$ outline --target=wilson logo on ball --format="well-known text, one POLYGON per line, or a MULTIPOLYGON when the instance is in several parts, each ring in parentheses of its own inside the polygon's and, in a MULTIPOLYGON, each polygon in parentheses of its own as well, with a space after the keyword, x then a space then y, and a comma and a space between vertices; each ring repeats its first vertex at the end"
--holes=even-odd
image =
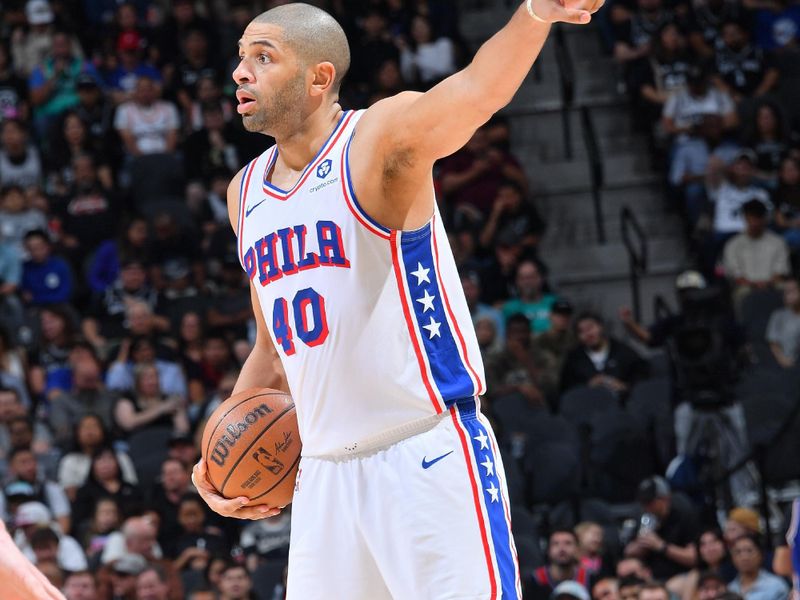
POLYGON ((219 466, 224 466, 226 460, 230 452, 230 449, 234 447, 238 440, 247 430, 251 426, 261 418, 273 412, 266 404, 262 403, 250 412, 246 414, 243 420, 235 424, 228 424, 225 429, 226 433, 222 435, 215 444, 209 459, 219 466))

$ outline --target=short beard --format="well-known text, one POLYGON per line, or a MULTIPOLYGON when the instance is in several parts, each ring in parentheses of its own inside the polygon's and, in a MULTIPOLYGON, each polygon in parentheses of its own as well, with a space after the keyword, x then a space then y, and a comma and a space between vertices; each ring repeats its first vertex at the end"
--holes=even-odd
POLYGON ((296 76, 287 82, 285 86, 275 92, 264 105, 260 107, 252 114, 243 116, 243 126, 247 131, 266 134, 274 136, 282 129, 286 127, 290 115, 297 110, 304 96, 304 79, 302 71, 299 71, 296 76))

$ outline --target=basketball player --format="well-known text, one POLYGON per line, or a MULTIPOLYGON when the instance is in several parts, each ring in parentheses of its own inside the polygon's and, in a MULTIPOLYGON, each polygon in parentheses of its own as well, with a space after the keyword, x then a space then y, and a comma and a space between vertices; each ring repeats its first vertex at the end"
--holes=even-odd
MULTIPOLYGON (((229 217, 238 237, 239 259, 249 277, 258 332, 256 344, 242 369, 234 392, 261 387, 288 388, 295 400, 303 450, 293 503, 287 596, 291 600, 361 600, 443 598, 480 599, 521 597, 503 469, 492 430, 480 413, 477 399, 485 390, 481 358, 453 258, 435 203, 432 176, 433 162, 458 150, 485 121, 509 102, 539 53, 553 21, 586 24, 603 0, 528 0, 504 28, 481 48, 470 65, 424 94, 406 92, 379 102, 366 111, 343 111, 336 100, 351 58, 344 32, 328 13, 305 4, 285 4, 261 14, 248 25, 239 43, 240 62, 233 75, 245 128, 273 136, 278 143, 245 166, 231 182, 228 193, 229 217)), ((195 467, 194 480, 205 501, 221 515, 253 520, 276 514, 280 507, 250 506, 244 498, 226 500, 213 491, 202 462, 195 467)))

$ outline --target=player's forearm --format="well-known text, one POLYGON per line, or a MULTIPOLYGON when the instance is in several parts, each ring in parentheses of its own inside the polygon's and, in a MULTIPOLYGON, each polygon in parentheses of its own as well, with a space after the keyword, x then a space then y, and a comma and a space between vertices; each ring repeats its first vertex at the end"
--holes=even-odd
POLYGON ((239 377, 233 391, 233 394, 252 388, 262 388, 266 387, 289 392, 284 372, 279 358, 257 343, 254 347, 241 369, 239 377))
POLYGON ((508 24, 480 47, 473 60, 461 73, 464 79, 464 85, 460 88, 466 91, 469 97, 460 99, 465 103, 483 107, 487 114, 487 118, 508 104, 522 83, 540 52, 550 30, 550 25, 538 22, 530 16, 523 4, 514 14, 508 24))

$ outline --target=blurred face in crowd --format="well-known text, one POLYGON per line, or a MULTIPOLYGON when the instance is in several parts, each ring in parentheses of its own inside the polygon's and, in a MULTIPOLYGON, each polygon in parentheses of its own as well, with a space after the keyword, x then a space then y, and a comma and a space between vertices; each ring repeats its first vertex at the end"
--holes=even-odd
POLYGON ((24 415, 25 411, 20 402, 16 393, 10 390, 8 391, 0 391, 0 423, 7 423, 11 418, 24 415))
POLYGON ((764 216, 753 214, 745 214, 744 217, 747 235, 753 238, 759 238, 765 233, 767 226, 767 218, 764 216))
POLYGON ((206 340, 203 349, 203 359, 212 366, 221 366, 228 362, 230 355, 228 347, 224 340, 217 338, 210 338, 206 340))
POLYGON ((510 208, 512 213, 517 211, 522 203, 522 195, 519 189, 512 185, 504 184, 499 187, 495 201, 496 202, 505 202, 510 208))
POLYGON ((130 598, 135 594, 136 582, 136 576, 132 574, 120 572, 112 570, 111 575, 111 581, 113 593, 115 597, 130 598))
POLYGON ((153 398, 161 395, 161 391, 160 386, 157 369, 153 366, 146 366, 141 369, 136 380, 138 393, 144 397, 153 398))
POLYGON ((432 41, 432 31, 428 19, 420 15, 416 15, 412 21, 411 28, 411 38, 419 45, 425 44, 432 41))
POLYGON ((188 0, 178 0, 173 3, 173 15, 176 21, 180 24, 189 24, 194 18, 194 9, 192 3, 188 0))
POLYGON ((5 151, 9 154, 16 156, 25 151, 27 144, 27 137, 26 132, 22 125, 15 121, 9 120, 5 122, 0 130, 0 143, 5 151))
POLYGON ((550 538, 548 548, 548 556, 550 563, 564 568, 573 565, 576 560, 577 554, 577 544, 574 536, 566 532, 555 532, 550 538))
POLYGON ((768 105, 763 105, 758 108, 756 115, 756 125, 759 134, 763 136, 775 136, 778 132, 778 116, 772 106, 768 105))
POLYGON ((462 276, 461 281, 463 290, 467 303, 470 308, 474 308, 478 304, 480 296, 480 286, 476 277, 470 276, 462 276))
POLYGON ((185 490, 189 487, 190 481, 190 477, 185 467, 179 462, 175 460, 168 460, 163 463, 161 471, 161 479, 164 489, 169 492, 180 492, 185 490))
POLYGON ((668 591, 664 588, 658 588, 648 589, 646 588, 641 590, 639 596, 639 600, 670 600, 670 596, 668 591))
POLYGON ((634 585, 627 585, 620 587, 619 592, 620 600, 639 600, 639 596, 640 592, 642 586, 638 584, 634 585))
POLYGON ((661 496, 663 497, 658 497, 643 506, 644 511, 652 514, 659 518, 662 521, 668 517, 671 509, 671 500, 670 496, 661 496))
POLYGON ((119 466, 115 456, 111 450, 106 450, 94 458, 92 466, 94 476, 98 481, 105 482, 118 480, 120 476, 119 466))
POLYGON ((146 242, 148 234, 147 223, 144 219, 134 219, 127 228, 126 234, 127 242, 135 248, 143 247, 146 242))
POLYGON ((800 163, 795 159, 791 157, 786 157, 781 163, 779 174, 780 184, 791 186, 795 186, 800 185, 800 163))
POLYGON ((43 337, 47 341, 54 342, 66 332, 66 322, 63 316, 49 310, 42 310, 40 314, 40 324, 43 337))
POLYGON ((84 141, 86 137, 86 128, 81 119, 76 114, 68 114, 64 121, 63 128, 63 135, 68 145, 73 146, 80 146, 84 141))
POLYGON ((162 581, 158 573, 152 569, 148 569, 139 575, 136 580, 136 600, 166 600, 168 596, 168 588, 166 583, 162 581))
POLYGON ((135 363, 140 364, 150 364, 154 362, 156 358, 156 353, 153 344, 145 338, 144 340, 140 340, 132 351, 132 357, 135 363))
POLYGON ((140 554, 146 558, 152 557, 153 548, 156 543, 157 532, 155 527, 146 519, 142 517, 128 519, 124 527, 124 531, 127 550, 131 553, 136 554, 140 554))
POLYGON ((698 550, 701 560, 711 567, 715 567, 722 563, 726 554, 726 548, 723 540, 718 537, 716 533, 709 531, 702 534, 699 540, 698 550))
POLYGON ((96 361, 91 360, 82 360, 77 363, 73 370, 73 380, 75 388, 80 391, 95 391, 100 388, 101 380, 100 368, 96 361))
POLYGON ((592 351, 599 351, 605 345, 606 340, 603 328, 601 324, 593 318, 585 318, 577 323, 577 333, 580 343, 586 348, 592 351))
POLYGON ((38 561, 36 567, 44 575, 53 586, 60 590, 63 585, 64 574, 55 559, 44 561, 38 561))
POLYGON ((136 291, 140 289, 145 285, 146 279, 145 271, 141 265, 137 263, 131 263, 124 266, 120 272, 120 281, 124 290, 131 291, 136 291))
POLYGON ((580 548, 586 554, 592 556, 599 554, 602 550, 604 535, 602 527, 593 524, 582 530, 578 535, 580 548))
POLYGON ((30 447, 33 440, 33 432, 31 423, 25 418, 20 418, 18 417, 10 422, 8 426, 9 441, 12 448, 25 448, 30 447))
POLYGON ((670 53, 674 53, 677 52, 685 47, 685 39, 681 34, 676 24, 669 24, 663 28, 660 34, 660 42, 663 49, 670 53))
POLYGON ((199 315, 193 312, 189 312, 182 317, 180 331, 181 339, 187 343, 193 343, 201 340, 202 332, 199 315))
POLYGON ((135 7, 131 4, 121 4, 117 10, 116 19, 120 29, 125 30, 135 29, 137 22, 137 16, 135 7))
POLYGON ((737 51, 742 49, 747 43, 748 39, 745 30, 739 25, 735 23, 727 23, 722 27, 721 37, 724 44, 733 50, 737 51))
POLYGON ((403 85, 402 77, 398 63, 394 60, 385 60, 380 66, 376 75, 377 81, 377 87, 381 90, 389 91, 401 89, 403 85))
POLYGON ((134 91, 134 98, 137 103, 141 105, 148 106, 154 103, 158 98, 158 88, 155 82, 151 78, 139 76, 137 79, 134 91))
POLYGON ((597 582, 592 589, 592 600, 620 600, 618 585, 616 580, 611 578, 604 578, 597 582))
POLYGON ((476 335, 480 348, 487 348, 493 344, 496 338, 496 327, 494 321, 489 318, 481 318, 476 322, 475 327, 476 335))
POLYGON ((740 574, 751 575, 757 573, 761 567, 762 561, 762 555, 761 551, 751 538, 745 537, 741 537, 731 546, 731 556, 735 567, 740 574))
POLYGON ((226 600, 243 600, 247 598, 251 589, 251 582, 248 574, 244 567, 238 566, 227 569, 222 575, 219 586, 222 598, 226 600))
POLYGON ((196 88, 196 95, 197 99, 200 103, 217 101, 220 96, 219 88, 212 77, 203 77, 198 80, 196 88))
POLYGON ((63 591, 67 600, 98 600, 96 585, 94 578, 90 573, 78 573, 69 576, 65 584, 63 591))
POLYGON ((524 299, 532 299, 537 297, 541 294, 543 282, 541 275, 537 266, 533 262, 525 261, 518 266, 516 275, 515 282, 519 296, 524 299))
POLYGON ((216 589, 219 589, 223 568, 224 570, 226 564, 224 559, 220 558, 213 558, 209 567, 207 576, 209 584, 216 589))
POLYGON ((52 55, 55 60, 62 60, 66 61, 72 58, 72 47, 70 37, 63 33, 56 33, 52 39, 52 50, 51 48, 52 55))
POLYGON ((800 286, 796 280, 788 280, 784 285, 783 291, 784 303, 786 307, 793 308, 800 307, 800 286))
POLYGON ((716 579, 707 579, 698 585, 697 594, 697 600, 715 600, 727 589, 723 582, 716 579))
POLYGON ((38 564, 40 563, 52 561, 56 561, 58 552, 58 542, 49 541, 45 543, 38 544, 32 548, 38 564))
POLYGON ((87 155, 79 155, 73 159, 72 164, 75 182, 78 186, 84 188, 91 187, 97 180, 95 167, 92 158, 87 155))
POLYGON ((2 199, 2 207, 5 212, 12 213, 18 213, 23 211, 26 207, 27 202, 24 193, 19 188, 10 188, 4 195, 2 199))
POLYGON ((10 463, 11 470, 16 477, 33 484, 36 480, 38 466, 35 456, 32 451, 26 450, 17 453, 12 459, 10 463))
POLYGON ((80 86, 76 89, 78 96, 80 105, 87 108, 95 107, 100 102, 101 96, 100 89, 96 86, 80 86))
POLYGON ((199 499, 185 500, 181 502, 178 512, 178 522, 186 533, 202 533, 205 519, 205 513, 199 499))
POLYGON ((109 499, 99 500, 95 508, 94 517, 94 530, 98 533, 106 533, 114 530, 119 527, 120 519, 119 509, 115 501, 109 499))
POLYGON ((104 436, 101 422, 95 415, 87 415, 80 420, 77 430, 77 439, 79 447, 89 449, 97 447, 103 442, 104 436))
POLYGON ((518 344, 525 348, 529 347, 531 342, 531 333, 529 325, 527 323, 520 321, 511 321, 507 324, 506 331, 506 340, 508 344, 518 344))
POLYGON ((39 235, 27 237, 24 243, 27 252, 34 263, 43 263, 50 257, 50 246, 49 242, 39 235))
POLYGON ((572 317, 571 313, 558 312, 554 311, 550 313, 551 331, 557 333, 568 331, 571 325, 572 317))
POLYGON ((754 172, 753 164, 747 158, 738 158, 733 164, 730 169, 730 179, 736 186, 745 187, 751 183, 754 172))
POLYGON ((197 462, 198 456, 198 452, 193 443, 188 443, 182 442, 170 446, 168 456, 179 461, 183 464, 193 464, 197 462))
POLYGON ((142 302, 133 302, 128 307, 126 312, 128 323, 128 328, 131 333, 135 335, 148 335, 152 330, 152 311, 146 303, 142 302))

